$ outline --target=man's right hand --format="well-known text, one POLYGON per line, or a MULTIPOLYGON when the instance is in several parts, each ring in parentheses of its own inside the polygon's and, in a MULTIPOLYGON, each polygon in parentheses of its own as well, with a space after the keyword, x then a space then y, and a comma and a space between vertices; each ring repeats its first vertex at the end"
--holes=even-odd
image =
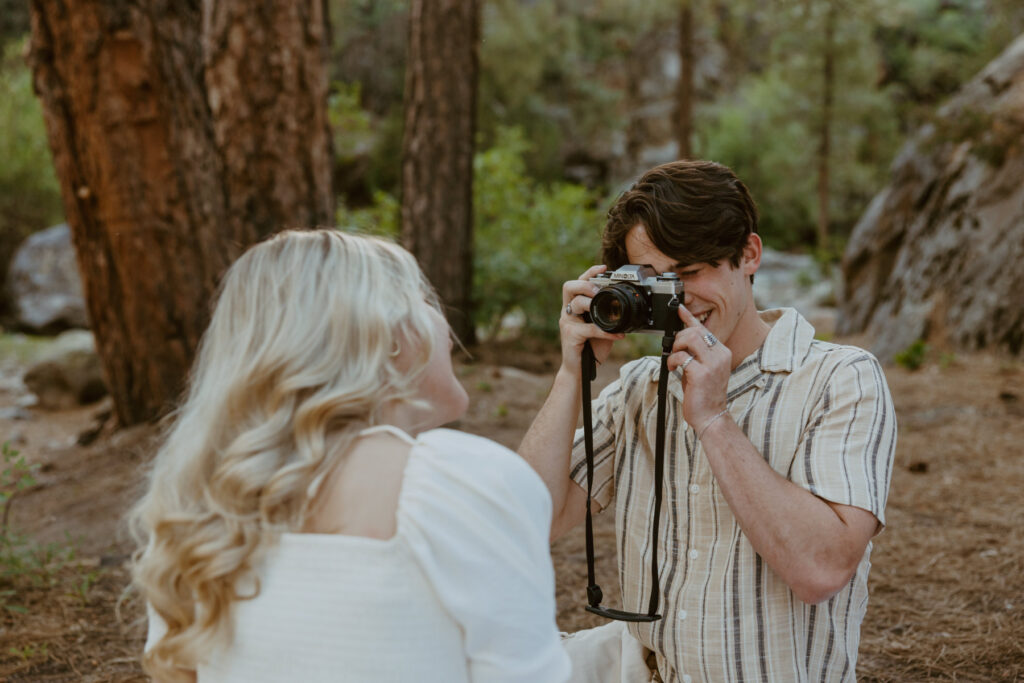
POLYGON ((581 354, 585 342, 589 339, 596 360, 601 363, 608 357, 613 343, 626 337, 621 333, 608 333, 591 323, 584 322, 582 315, 589 311, 592 297, 600 290, 589 282, 591 278, 605 271, 607 267, 603 265, 596 265, 589 268, 575 280, 568 281, 563 284, 563 301, 562 312, 559 323, 562 354, 562 368, 578 376, 581 371, 581 354))

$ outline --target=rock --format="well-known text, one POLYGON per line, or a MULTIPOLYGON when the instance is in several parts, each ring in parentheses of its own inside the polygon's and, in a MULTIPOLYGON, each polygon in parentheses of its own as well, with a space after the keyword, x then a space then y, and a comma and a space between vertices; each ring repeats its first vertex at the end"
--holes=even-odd
POLYGON ((70 328, 89 328, 89 323, 77 264, 69 227, 64 223, 33 234, 24 241, 15 252, 8 273, 6 287, 18 324, 32 331, 50 333, 70 328))
POLYGON ((755 276, 754 287, 755 302, 759 310, 783 307, 795 308, 814 325, 819 334, 831 335, 834 331, 837 313, 835 307, 837 278, 824 273, 820 265, 810 255, 790 254, 764 248, 762 255, 761 265, 755 276))
POLYGON ((842 261, 844 279, 838 330, 841 334, 866 333, 873 339, 872 350, 885 361, 920 338, 937 346, 971 350, 995 346, 1019 355, 1024 351, 1024 268, 1019 267, 1024 260, 1024 39, 1022 35, 938 111, 935 119, 912 136, 893 162, 891 183, 875 197, 853 231, 842 261))
POLYGON ((33 416, 31 412, 20 406, 10 406, 5 408, 0 409, 0 420, 31 420, 33 416))
POLYGON ((38 399, 38 407, 46 409, 66 409, 98 400, 107 394, 107 390, 92 334, 83 330, 70 330, 59 335, 52 348, 47 351, 41 360, 31 367, 24 375, 23 381, 38 399))

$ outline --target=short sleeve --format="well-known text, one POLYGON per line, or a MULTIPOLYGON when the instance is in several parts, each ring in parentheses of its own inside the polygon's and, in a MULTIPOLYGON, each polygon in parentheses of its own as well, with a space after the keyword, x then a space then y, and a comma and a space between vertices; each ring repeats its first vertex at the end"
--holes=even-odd
MULTIPOLYGON (((622 433, 623 417, 626 411, 626 399, 627 389, 635 384, 646 360, 642 358, 623 366, 617 379, 608 385, 591 404, 593 431, 594 463, 594 480, 592 486, 593 499, 604 510, 610 505, 614 490, 614 464, 616 448, 616 436, 622 433)), ((583 428, 576 430, 573 444, 569 476, 586 492, 587 486, 586 449, 583 428)))
POLYGON ((568 679, 571 665, 561 643, 555 619, 555 585, 549 545, 552 502, 546 487, 529 465, 513 452, 489 440, 449 430, 434 430, 420 435, 417 453, 409 461, 398 517, 399 533, 405 539, 444 607, 463 629, 471 681, 559 683, 568 679))
POLYGON ((813 408, 798 446, 791 472, 791 480, 820 497, 836 503, 859 507, 872 512, 881 523, 885 523, 884 513, 892 470, 897 432, 893 402, 880 363, 868 352, 860 352, 840 362, 831 375, 813 408))

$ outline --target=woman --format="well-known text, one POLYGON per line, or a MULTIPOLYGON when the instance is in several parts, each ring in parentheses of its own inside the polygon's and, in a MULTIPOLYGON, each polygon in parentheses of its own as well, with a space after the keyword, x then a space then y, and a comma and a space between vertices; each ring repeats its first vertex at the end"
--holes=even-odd
POLYGON ((328 230, 284 232, 249 250, 229 269, 196 362, 188 396, 156 458, 148 490, 131 517, 140 542, 133 579, 149 606, 150 628, 143 665, 157 681, 564 681, 570 669, 555 626, 553 573, 548 546, 552 502, 542 481, 516 454, 488 440, 437 427, 461 416, 469 401, 450 364, 450 332, 431 289, 410 254, 389 242, 328 230))

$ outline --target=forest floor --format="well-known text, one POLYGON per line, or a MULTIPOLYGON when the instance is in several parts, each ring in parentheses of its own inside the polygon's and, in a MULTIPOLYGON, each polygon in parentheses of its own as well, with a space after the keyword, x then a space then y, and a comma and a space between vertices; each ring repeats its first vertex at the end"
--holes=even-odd
MULTIPOLYGON (((897 408, 900 435, 888 507, 888 528, 875 539, 868 611, 862 630, 857 676, 864 681, 1010 681, 1024 678, 1024 462, 1024 363, 995 355, 979 354, 933 358, 915 372, 892 366, 886 370, 897 408)), ((0 438, 37 466, 35 486, 16 496, 9 505, 6 539, 25 533, 23 544, 3 549, 6 565, 0 568, 0 681, 144 681, 137 659, 144 640, 143 612, 136 598, 125 592, 131 544, 120 523, 124 511, 138 493, 144 467, 155 446, 156 428, 147 426, 113 432, 96 429, 109 413, 109 402, 55 413, 17 405, 25 391, 18 381, 24 358, 0 357, 0 438)), ((471 396, 470 410, 457 426, 515 448, 548 390, 558 353, 551 348, 484 351, 474 362, 460 362, 456 368, 471 396)), ((582 528, 554 544, 559 626, 566 631, 598 625, 599 619, 583 611, 586 571, 582 528)), ((612 515, 597 517, 598 581, 608 592, 606 604, 617 604, 612 515)), ((620 360, 602 365, 598 387, 615 377, 620 360)))

